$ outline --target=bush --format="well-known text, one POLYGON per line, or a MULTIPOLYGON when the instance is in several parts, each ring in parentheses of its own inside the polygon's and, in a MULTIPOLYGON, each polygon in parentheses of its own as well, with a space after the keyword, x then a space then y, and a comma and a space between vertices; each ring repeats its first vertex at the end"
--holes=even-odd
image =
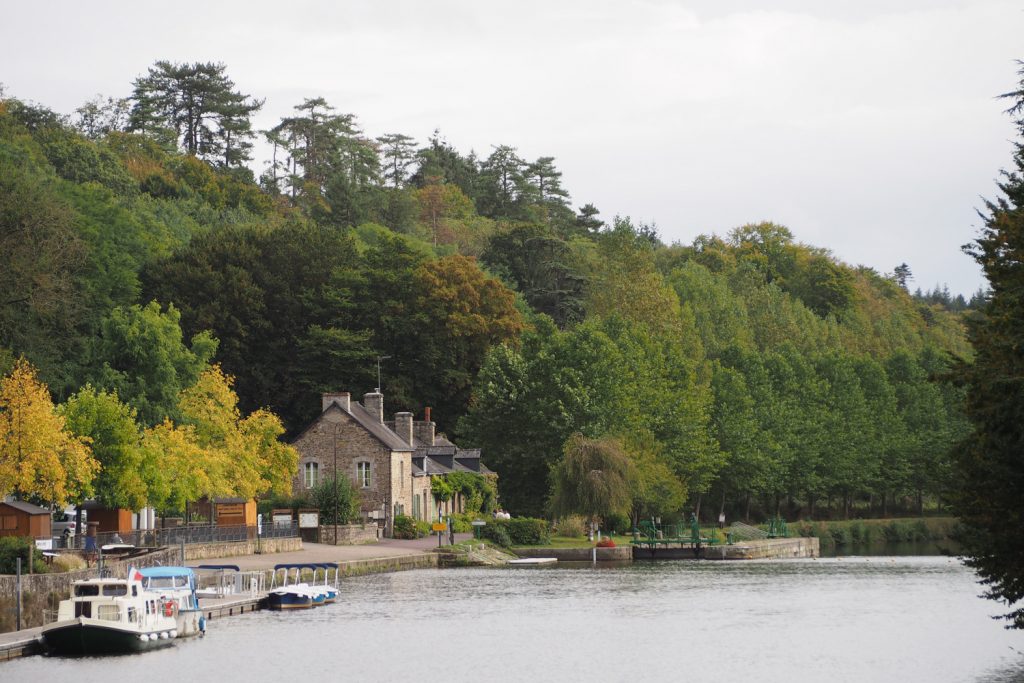
POLYGON ((596 547, 616 547, 616 545, 612 539, 608 537, 605 537, 596 543, 596 547))
POLYGON ((393 537, 397 539, 414 539, 419 537, 416 520, 409 516, 405 515, 397 515, 394 520, 393 531, 393 537))
POLYGON ((489 520, 487 526, 482 527, 482 536, 504 546, 513 545, 547 545, 550 541, 550 531, 546 520, 533 518, 514 518, 509 520, 499 519, 489 520), (507 538, 507 543, 502 542, 501 538, 507 538))
POLYGON ((355 490, 347 476, 340 476, 336 483, 333 478, 321 480, 312 491, 313 505, 320 511, 320 524, 335 524, 335 508, 338 512, 337 524, 347 524, 350 519, 358 515, 360 504, 358 491, 355 490))
POLYGON ((632 531, 632 522, 629 516, 619 513, 614 513, 605 517, 603 521, 603 528, 609 533, 614 533, 620 535, 629 535, 632 531))
POLYGON ((586 535, 587 531, 587 522, 582 516, 576 515, 571 515, 559 520, 557 524, 556 531, 557 535, 565 537, 577 537, 586 535))
POLYGON ((481 535, 486 539, 490 540, 503 547, 507 548, 512 546, 513 544, 505 524, 488 524, 488 526, 482 527, 483 531, 481 535))
POLYGON ((52 567, 52 571, 61 573, 81 570, 86 569, 88 565, 84 559, 78 555, 69 553, 63 553, 53 559, 52 567))
POLYGON ((36 548, 33 539, 26 537, 9 537, 0 537, 0 574, 15 574, 17 570, 17 564, 16 560, 19 556, 22 560, 21 570, 26 575, 29 571, 28 563, 31 556, 33 562, 32 572, 37 573, 46 573, 48 570, 40 550, 36 548))

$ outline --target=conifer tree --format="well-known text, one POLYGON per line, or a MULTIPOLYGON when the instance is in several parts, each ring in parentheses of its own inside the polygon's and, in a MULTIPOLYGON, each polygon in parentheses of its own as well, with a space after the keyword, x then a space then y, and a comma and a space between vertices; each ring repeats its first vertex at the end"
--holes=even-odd
POLYGON ((955 494, 955 504, 964 529, 963 537, 967 564, 975 569, 987 588, 986 597, 1006 603, 1012 610, 1005 616, 1012 628, 1024 628, 1024 536, 1019 532, 1024 521, 1024 320, 1024 62, 1021 62, 1019 89, 1002 96, 1014 101, 1007 113, 1015 116, 1019 134, 1014 157, 1014 170, 1005 171, 999 187, 1004 196, 986 203, 987 216, 979 237, 964 249, 982 266, 992 291, 985 306, 969 325, 969 335, 976 353, 973 365, 963 365, 960 370, 967 387, 967 413, 974 429, 955 454, 960 483, 955 494))

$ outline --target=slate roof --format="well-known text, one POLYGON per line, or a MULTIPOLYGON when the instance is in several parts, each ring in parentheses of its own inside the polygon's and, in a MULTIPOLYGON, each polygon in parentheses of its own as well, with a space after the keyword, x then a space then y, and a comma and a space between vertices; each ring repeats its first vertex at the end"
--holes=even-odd
MULTIPOLYGON (((368 411, 359 402, 352 402, 347 414, 368 431, 376 438, 393 451, 402 451, 407 452, 415 449, 406 443, 401 438, 385 425, 378 421, 375 416, 368 411)), ((336 409, 340 411, 347 412, 336 403, 332 403, 328 410, 336 409)))

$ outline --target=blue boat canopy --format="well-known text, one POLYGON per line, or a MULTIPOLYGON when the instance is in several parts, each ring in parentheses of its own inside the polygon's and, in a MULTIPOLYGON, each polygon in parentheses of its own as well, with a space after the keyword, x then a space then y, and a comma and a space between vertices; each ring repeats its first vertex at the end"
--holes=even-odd
POLYGON ((143 576, 153 578, 166 578, 182 576, 186 576, 190 577, 194 576, 193 569, 188 567, 160 566, 150 567, 142 568, 138 570, 143 576))

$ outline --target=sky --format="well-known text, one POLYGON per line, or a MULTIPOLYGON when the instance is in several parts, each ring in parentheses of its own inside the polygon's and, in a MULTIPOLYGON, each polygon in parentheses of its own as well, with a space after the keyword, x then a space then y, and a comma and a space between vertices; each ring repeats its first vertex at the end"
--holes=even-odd
POLYGON ((592 202, 608 222, 615 214, 656 226, 663 241, 689 243, 700 234, 724 234, 742 224, 769 220, 789 227, 798 241, 828 249, 841 261, 887 273, 905 261, 914 273, 910 288, 943 286, 968 296, 985 284, 979 268, 959 247, 977 237, 984 200, 996 196, 999 170, 1010 166, 1016 130, 998 95, 1017 88, 1019 59, 1024 59, 1024 6, 997 0, 829 0, 707 0, 696 2, 665 0, 467 0, 228 2, 158 4, 112 1, 19 3, 0 0, 0 80, 8 94, 67 114, 96 95, 128 97, 132 82, 157 60, 223 62, 240 91, 266 101, 253 123, 262 130, 274 125, 306 97, 322 96, 340 112, 355 114, 366 135, 403 132, 424 143, 435 129, 461 152, 487 156, 495 144, 513 145, 526 160, 553 155, 576 208, 592 202))

